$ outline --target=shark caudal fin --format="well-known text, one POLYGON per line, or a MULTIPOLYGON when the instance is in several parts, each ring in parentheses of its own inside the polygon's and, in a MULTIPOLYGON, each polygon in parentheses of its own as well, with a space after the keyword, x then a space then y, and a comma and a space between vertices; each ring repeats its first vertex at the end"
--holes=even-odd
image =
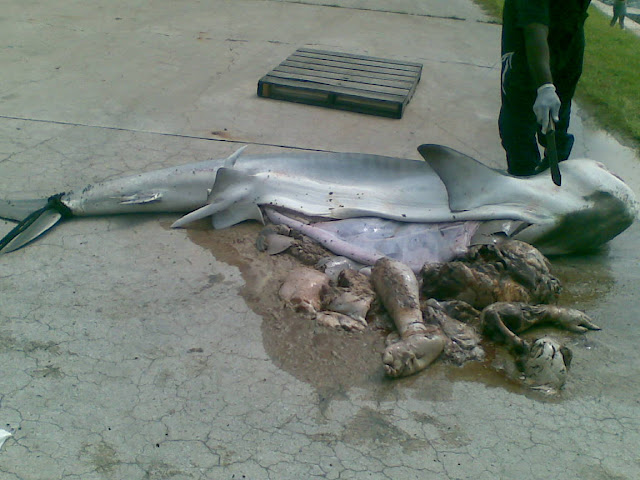
POLYGON ((511 203, 518 197, 517 190, 523 187, 517 183, 523 180, 514 178, 498 170, 493 169, 466 155, 448 147, 432 144, 426 144, 418 147, 419 152, 425 160, 436 172, 445 185, 449 198, 449 206, 452 211, 456 212, 469 210, 487 205, 497 205, 511 203))
POLYGON ((45 207, 48 203, 48 199, 40 199, 18 200, 12 201, 0 199, 0 218, 12 221, 19 222, 23 220, 28 216, 35 211, 45 207))
POLYGON ((210 195, 208 204, 182 217, 172 224, 173 229, 212 215, 214 227, 218 229, 227 227, 241 222, 245 220, 254 219, 264 223, 263 217, 259 207, 255 202, 260 181, 255 176, 231 168, 221 167, 217 173, 215 182, 210 195))
POLYGON ((63 218, 71 216, 71 210, 59 200, 63 194, 59 194, 51 197, 47 200, 15 202, 4 202, 0 209, 1 217, 16 220, 20 220, 17 226, 0 240, 0 254, 7 253, 18 249, 35 239, 51 228, 63 218), (42 206, 28 215, 22 215, 27 206, 42 206), (11 213, 3 208, 9 206, 14 209, 11 213))

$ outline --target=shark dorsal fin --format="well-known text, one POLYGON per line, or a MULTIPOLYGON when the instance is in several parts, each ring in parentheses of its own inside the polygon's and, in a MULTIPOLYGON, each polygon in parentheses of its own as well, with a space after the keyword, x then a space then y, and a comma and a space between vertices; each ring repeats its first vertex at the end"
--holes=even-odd
MULTIPOLYGON (((436 172, 446 187, 449 199, 449 206, 452 211, 465 211, 482 206, 500 203, 513 199, 513 197, 505 196, 505 186, 509 186, 509 179, 515 181, 519 180, 487 166, 469 156, 448 147, 434 144, 424 144, 417 148, 419 152, 425 160, 436 172)), ((511 193, 511 188, 506 189, 511 193)))
POLYGON ((245 145, 239 148, 226 159, 225 159, 224 163, 224 167, 228 168, 232 168, 234 167, 237 160, 241 155, 244 150, 249 146, 245 145))

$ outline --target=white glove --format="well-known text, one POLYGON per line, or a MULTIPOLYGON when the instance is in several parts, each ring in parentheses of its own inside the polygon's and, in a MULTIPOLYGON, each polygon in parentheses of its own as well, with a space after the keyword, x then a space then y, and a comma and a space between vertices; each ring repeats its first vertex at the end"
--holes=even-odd
POLYGON ((561 104, 561 102, 556 92, 555 86, 551 83, 545 83, 537 89, 537 97, 533 106, 533 110, 537 118, 537 122, 541 125, 543 134, 546 134, 549 129, 550 119, 552 117, 554 122, 558 122, 559 118, 559 111, 561 104))

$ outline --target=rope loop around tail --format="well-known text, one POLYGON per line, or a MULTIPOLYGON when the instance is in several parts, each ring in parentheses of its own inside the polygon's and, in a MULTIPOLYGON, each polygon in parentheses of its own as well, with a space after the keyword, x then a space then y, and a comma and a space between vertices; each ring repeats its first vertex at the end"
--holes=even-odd
POLYGON ((45 209, 52 209, 60 213, 64 219, 74 216, 70 208, 62 202, 61 198, 67 193, 63 192, 53 195, 47 199, 48 203, 45 209))

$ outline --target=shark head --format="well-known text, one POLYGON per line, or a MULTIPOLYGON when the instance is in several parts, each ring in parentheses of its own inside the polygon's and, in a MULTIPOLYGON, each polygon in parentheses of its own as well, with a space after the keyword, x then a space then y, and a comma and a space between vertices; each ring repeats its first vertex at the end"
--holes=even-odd
MULTIPOLYGON (((559 190, 555 195, 550 194, 551 204, 549 208, 555 210, 554 221, 549 224, 531 225, 520 232, 517 238, 534 244, 546 254, 551 255, 572 252, 586 252, 595 250, 628 228, 638 216, 639 204, 632 189, 617 176, 609 171, 602 162, 586 159, 575 159, 560 163, 563 178, 563 187, 552 187, 559 190)), ((549 177, 546 171, 536 177, 548 184, 549 177)))
POLYGON ((634 193, 626 183, 608 170, 604 164, 590 159, 567 160, 560 164, 562 175, 562 186, 555 185, 547 171, 531 177, 514 177, 502 171, 490 168, 474 159, 452 149, 437 145, 421 145, 418 150, 444 183, 447 190, 449 205, 452 212, 464 212, 465 218, 519 220, 529 224, 513 237, 532 244, 546 254, 559 254, 594 250, 619 234, 631 225, 638 215, 638 203, 634 193))

